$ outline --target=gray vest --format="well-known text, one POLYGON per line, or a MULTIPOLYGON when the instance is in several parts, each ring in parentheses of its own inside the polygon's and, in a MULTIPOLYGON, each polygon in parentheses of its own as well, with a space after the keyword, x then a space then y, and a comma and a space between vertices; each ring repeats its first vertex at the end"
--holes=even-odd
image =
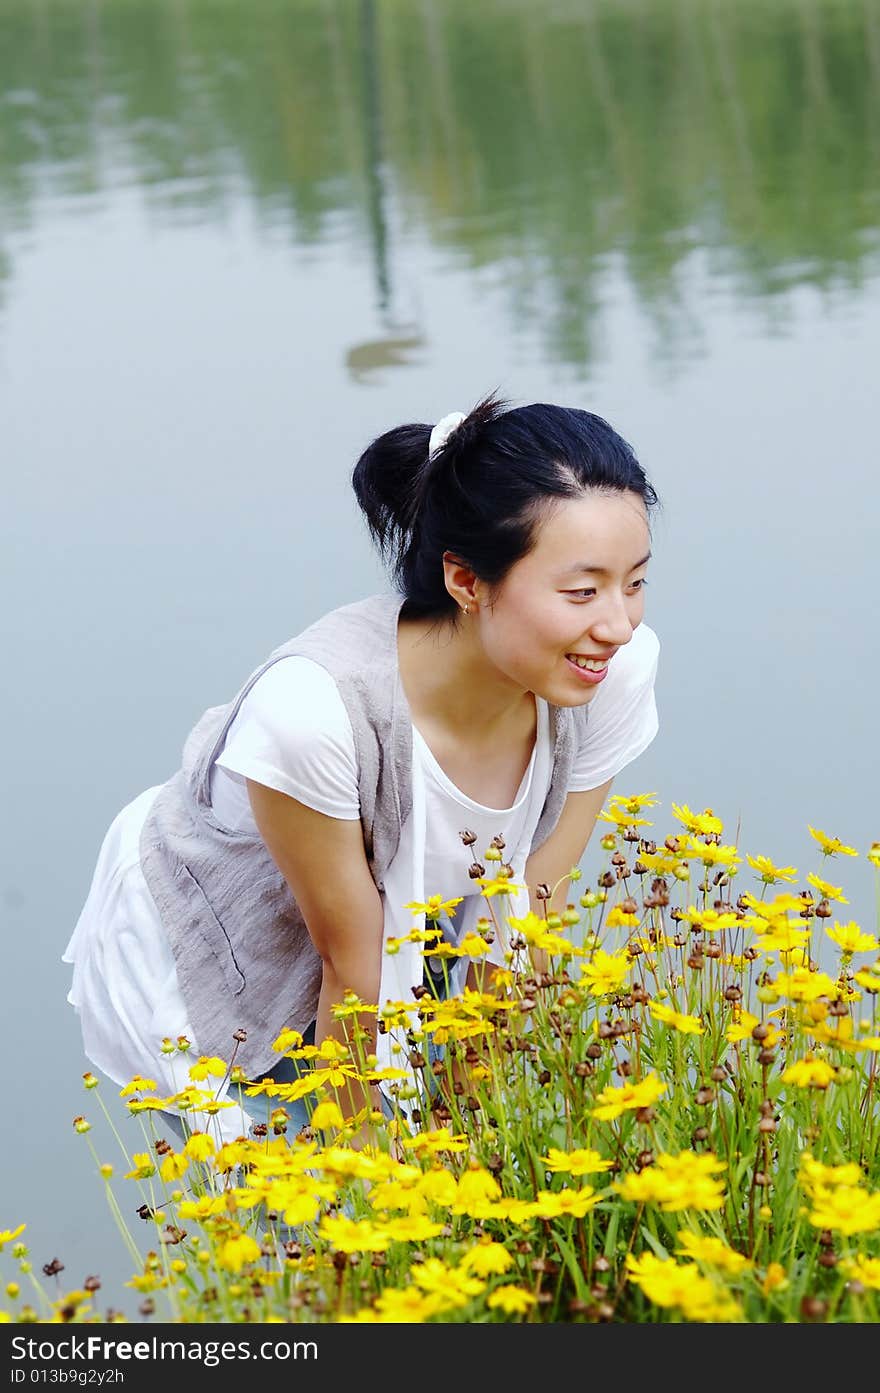
MULTIPOLYGON (((227 829, 216 819, 210 801, 210 772, 243 700, 260 675, 284 656, 298 655, 314 660, 332 675, 350 719, 357 758, 360 811, 366 857, 379 890, 398 847, 402 826, 411 809, 411 719, 398 668, 397 625, 402 596, 382 593, 330 612, 274 651, 251 675, 231 703, 207 710, 186 739, 181 768, 159 791, 141 832, 140 853, 142 869, 172 949, 188 1017, 201 1053, 228 1059, 234 1047, 233 1032, 242 1028, 248 1035, 235 1057, 250 1078, 270 1070, 278 1057, 271 1044, 284 1027, 303 1031, 315 1018, 323 968, 294 897, 258 834, 227 829)), ((559 820, 587 707, 549 707, 554 755, 551 784, 533 840, 533 849, 546 839, 559 820)))

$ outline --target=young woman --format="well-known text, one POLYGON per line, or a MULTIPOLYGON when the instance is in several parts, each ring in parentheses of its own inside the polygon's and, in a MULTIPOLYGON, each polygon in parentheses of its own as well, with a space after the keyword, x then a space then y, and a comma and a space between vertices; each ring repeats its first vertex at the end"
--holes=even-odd
MULTIPOLYGON (((345 1032, 331 1010, 350 991, 366 1002, 410 1001, 426 970, 419 943, 386 955, 382 945, 424 922, 408 906, 436 893, 462 903, 441 921, 446 937, 458 939, 487 908, 469 869, 497 835, 520 889, 503 912, 524 914, 536 885, 555 885, 580 860, 614 777, 650 743, 658 728, 654 689, 659 643, 643 621, 651 512, 658 500, 630 446, 604 420, 586 411, 546 404, 510 408, 492 394, 466 414, 393 428, 370 443, 353 470, 353 490, 397 587, 330 612, 269 655, 229 703, 208 710, 186 740, 181 768, 166 784, 146 790, 118 815, 104 839, 90 892, 63 960, 74 965, 69 999, 80 1015, 86 1056, 120 1086, 140 1074, 169 1094, 187 1083, 187 1067, 199 1056, 235 1057, 249 1078, 291 1076, 271 1045, 285 1027, 319 1041, 345 1032), (190 1054, 163 1053, 163 1037, 191 1040, 190 1054)), ((237 1104, 217 1115, 223 1137, 240 1136, 250 1123, 237 1104)), ((373 1017, 365 1017, 383 1062, 389 1062, 373 1017)), ((266 1099, 245 1101, 251 1116, 266 1115, 266 1099)), ((505 944, 498 940, 492 954, 502 963, 505 944)), ((564 881, 551 908, 566 902, 564 881)))

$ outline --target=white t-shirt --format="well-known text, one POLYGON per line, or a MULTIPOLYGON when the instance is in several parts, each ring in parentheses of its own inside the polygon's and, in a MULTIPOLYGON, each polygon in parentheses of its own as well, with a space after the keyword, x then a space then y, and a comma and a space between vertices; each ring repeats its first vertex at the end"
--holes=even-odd
MULTIPOLYGON (((197 1058, 198 1043, 189 1024, 171 950, 140 868, 138 846, 140 831, 158 788, 148 789, 118 814, 104 840, 87 900, 63 958, 75 969, 69 999, 80 1015, 86 1057, 121 1086, 136 1074, 155 1079, 160 1090, 171 1094, 186 1084, 184 1060, 160 1053, 161 1038, 188 1035, 197 1058)), ((346 709, 330 673, 309 659, 289 656, 278 661, 259 678, 242 703, 211 774, 211 802, 217 819, 230 828, 257 832, 244 781, 250 779, 280 791, 331 817, 359 819, 356 749, 346 709)), ((549 786, 552 766, 547 703, 537 697, 537 733, 533 753, 511 807, 492 810, 465 795, 447 777, 417 729, 413 729, 413 809, 402 826, 399 847, 384 879, 384 939, 404 937, 419 920, 405 905, 435 895, 464 898, 453 916, 442 921, 446 936, 457 940, 487 908, 468 871, 472 854, 478 857, 497 833, 505 837, 505 857, 514 867, 514 882, 523 886, 526 861, 549 786), (465 848, 459 834, 465 827, 477 834, 473 849, 465 848)), ((659 730, 654 690, 660 642, 644 623, 618 652, 591 703, 584 742, 576 754, 568 791, 592 790, 614 777, 646 748, 659 730)), ((410 986, 421 977, 420 947, 413 943, 394 955, 383 955, 380 1000, 412 1001, 410 986)), ((247 1132, 248 1120, 237 1106, 216 1115, 223 1137, 230 1139, 247 1132)), ((498 921, 529 909, 525 888, 508 899, 498 921)), ((390 1037, 379 1035, 379 1063, 392 1063, 390 1037)), ((490 957, 502 963, 505 944, 499 936, 490 957)))

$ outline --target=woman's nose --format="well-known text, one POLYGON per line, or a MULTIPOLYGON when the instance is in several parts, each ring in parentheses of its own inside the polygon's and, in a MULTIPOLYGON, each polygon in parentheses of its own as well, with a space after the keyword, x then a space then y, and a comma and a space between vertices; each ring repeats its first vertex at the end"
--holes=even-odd
POLYGON ((612 644, 619 647, 624 645, 630 641, 634 632, 634 627, 623 597, 616 599, 606 596, 606 601, 594 611, 594 622, 591 627, 593 635, 603 643, 612 644))

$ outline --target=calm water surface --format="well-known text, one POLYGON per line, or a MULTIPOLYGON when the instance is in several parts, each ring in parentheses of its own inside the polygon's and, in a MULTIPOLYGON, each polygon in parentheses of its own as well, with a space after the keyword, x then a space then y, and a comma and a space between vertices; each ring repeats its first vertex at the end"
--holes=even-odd
MULTIPOLYGON (((657 832, 675 831, 670 802, 713 808, 742 848, 846 885, 849 917, 874 925, 873 886, 863 852, 880 831, 876 808, 878 683, 876 369, 880 350, 880 5, 871 0, 723 4, 721 0, 438 3, 180 0, 0 0, 0 447, 3 463, 4 827, 0 892, 7 953, 7 1085, 0 1229, 26 1220, 36 1268, 58 1255, 68 1288, 99 1271, 106 1301, 137 1317, 130 1262, 115 1232, 91 1158, 122 1159, 80 1080, 85 1062, 60 957, 84 899, 103 830, 122 803, 175 770, 183 737, 204 707, 226 700, 270 648, 328 609, 384 586, 348 485, 352 463, 372 435, 404 420, 433 421, 498 386, 515 403, 547 399, 599 411, 632 441, 665 504, 656 526, 647 618, 661 637, 659 738, 619 780, 618 792, 658 791, 657 832), (807 825, 839 835, 863 854, 824 867, 807 825), (74 1136, 70 1119, 86 1110, 96 1125, 89 1138, 74 1136)), ((137 1126, 104 1089, 129 1148, 137 1126)), ((133 1225, 134 1188, 117 1188, 133 1225)))

